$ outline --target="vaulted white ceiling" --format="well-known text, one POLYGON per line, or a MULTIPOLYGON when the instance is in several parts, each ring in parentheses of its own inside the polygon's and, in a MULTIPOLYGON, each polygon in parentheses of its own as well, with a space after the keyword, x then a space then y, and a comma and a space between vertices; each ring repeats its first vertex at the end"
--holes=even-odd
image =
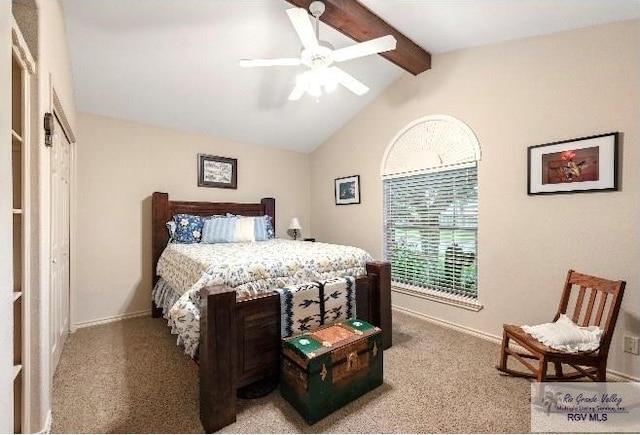
MULTIPOLYGON (((341 67, 372 89, 364 96, 357 96, 342 87, 316 101, 307 96, 294 103, 287 100, 297 77, 306 67, 239 68, 238 61, 243 58, 298 57, 301 44, 285 12, 292 5, 282 0, 63 0, 76 100, 77 110, 244 142, 310 153, 400 76, 410 74, 377 55, 341 63, 341 67)), ((640 17, 640 1, 634 0, 361 0, 367 7, 432 54, 541 34, 640 17)), ((322 23, 319 36, 337 49, 355 42, 322 23)))

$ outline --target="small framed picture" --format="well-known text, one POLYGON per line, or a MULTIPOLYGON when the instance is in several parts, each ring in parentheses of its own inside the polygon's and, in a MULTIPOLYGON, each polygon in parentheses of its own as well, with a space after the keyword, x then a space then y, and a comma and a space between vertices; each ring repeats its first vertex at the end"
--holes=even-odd
POLYGON ((359 175, 354 175, 335 179, 335 204, 337 205, 360 204, 360 180, 359 175))
POLYGON ((528 195, 605 191, 618 190, 617 178, 618 142, 619 132, 611 133, 532 146, 528 147, 528 176, 527 191, 528 195))
POLYGON ((198 154, 198 186, 203 187, 209 187, 237 189, 237 159, 208 155, 202 154, 198 154))

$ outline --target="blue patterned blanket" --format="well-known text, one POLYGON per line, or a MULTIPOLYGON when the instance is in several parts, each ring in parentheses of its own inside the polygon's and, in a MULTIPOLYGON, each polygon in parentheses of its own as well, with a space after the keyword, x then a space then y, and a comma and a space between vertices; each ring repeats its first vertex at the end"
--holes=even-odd
POLYGON ((282 337, 288 337, 294 334, 316 329, 323 325, 337 322, 355 317, 356 311, 356 299, 355 280, 352 276, 343 278, 337 278, 281 288, 275 290, 280 294, 281 308, 281 317, 282 337))

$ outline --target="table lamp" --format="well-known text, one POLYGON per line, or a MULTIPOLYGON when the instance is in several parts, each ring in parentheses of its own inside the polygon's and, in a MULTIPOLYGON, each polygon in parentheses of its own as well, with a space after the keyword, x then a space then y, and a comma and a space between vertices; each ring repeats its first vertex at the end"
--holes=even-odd
POLYGON ((289 227, 289 230, 291 230, 293 234, 294 240, 297 240, 298 235, 299 235, 302 228, 300 224, 299 219, 295 217, 291 219, 289 227))

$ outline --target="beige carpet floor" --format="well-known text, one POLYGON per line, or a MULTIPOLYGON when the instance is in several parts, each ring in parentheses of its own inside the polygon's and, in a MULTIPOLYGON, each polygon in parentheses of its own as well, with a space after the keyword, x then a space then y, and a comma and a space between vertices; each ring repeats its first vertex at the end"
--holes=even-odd
MULTIPOLYGON (((529 384, 527 380, 502 376, 494 369, 499 353, 498 345, 394 311, 394 346, 384 353, 384 384, 312 426, 307 425, 291 406, 281 398, 277 390, 262 399, 239 400, 237 422, 223 429, 225 433, 520 433, 530 432, 529 384)), ((52 433, 202 433, 198 412, 198 368, 175 344, 175 340, 163 320, 142 317, 81 329, 69 336, 54 378, 52 433)))

